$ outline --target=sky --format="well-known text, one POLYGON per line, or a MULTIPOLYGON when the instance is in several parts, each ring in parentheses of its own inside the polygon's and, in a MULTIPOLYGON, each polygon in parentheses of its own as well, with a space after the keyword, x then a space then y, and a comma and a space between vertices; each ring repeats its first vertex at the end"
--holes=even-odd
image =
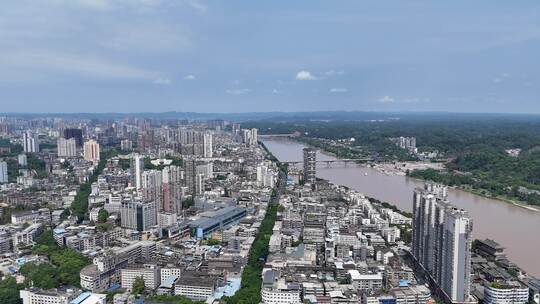
POLYGON ((318 1, 152 0, 18 0, 3 2, 0 11, 0 112, 161 112, 165 111, 234 112, 352 110, 365 111, 439 111, 464 112, 540 113, 540 1, 465 0, 439 1, 334 0, 318 1))

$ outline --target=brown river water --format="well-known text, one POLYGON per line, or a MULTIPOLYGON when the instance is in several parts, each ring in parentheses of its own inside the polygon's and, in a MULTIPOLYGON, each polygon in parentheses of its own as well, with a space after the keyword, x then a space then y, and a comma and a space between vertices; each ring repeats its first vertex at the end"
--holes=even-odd
MULTIPOLYGON (((455 205, 468 211, 474 220, 473 237, 480 239, 489 238, 495 240, 505 247, 507 255, 512 261, 531 274, 540 277, 540 219, 540 212, 533 211, 498 200, 486 198, 456 189, 449 189, 449 200, 455 205)), ((325 164, 317 167, 317 176, 328 180, 336 184, 347 186, 371 197, 394 204, 400 209, 408 212, 412 211, 412 200, 414 188, 423 186, 423 182, 405 176, 393 175, 388 175, 375 169, 363 166, 349 165, 348 167, 338 166, 327 168, 325 164)), ((281 161, 301 161, 303 144, 285 139, 263 139, 264 145, 281 161)), ((336 158, 328 154, 318 152, 317 160, 332 160, 336 158)))

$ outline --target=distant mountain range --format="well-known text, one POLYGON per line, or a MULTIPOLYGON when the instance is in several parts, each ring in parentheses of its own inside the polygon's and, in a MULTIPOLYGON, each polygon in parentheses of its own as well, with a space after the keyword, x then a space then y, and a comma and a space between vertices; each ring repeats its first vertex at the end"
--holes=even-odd
POLYGON ((28 118, 53 117, 59 117, 75 119, 91 119, 100 120, 121 119, 131 117, 136 117, 163 120, 180 119, 197 120, 221 119, 238 121, 261 120, 269 119, 286 121, 297 120, 352 120, 360 120, 364 121, 369 120, 446 120, 450 119, 457 120, 469 120, 473 119, 484 120, 498 119, 513 120, 540 120, 540 114, 515 114, 493 113, 465 113, 443 112, 376 112, 354 111, 327 111, 305 112, 255 112, 233 113, 208 113, 186 112, 174 112, 108 113, 0 113, 0 116, 28 118))

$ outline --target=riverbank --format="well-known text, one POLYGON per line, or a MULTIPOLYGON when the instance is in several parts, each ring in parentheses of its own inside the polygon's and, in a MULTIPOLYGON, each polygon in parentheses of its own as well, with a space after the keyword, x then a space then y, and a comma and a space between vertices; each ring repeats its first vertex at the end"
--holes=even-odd
MULTIPOLYGON (((494 239, 503 246, 509 259, 533 275, 540 276, 540 265, 534 253, 540 251, 540 243, 532 241, 529 236, 540 227, 540 213, 531 211, 513 204, 474 194, 470 191, 450 188, 448 192, 448 198, 456 207, 467 210, 474 221, 473 238, 478 239, 494 239)), ((342 185, 362 193, 367 197, 375 198, 384 202, 390 202, 401 210, 407 212, 412 212, 413 192, 416 188, 423 187, 424 181, 405 176, 384 174, 374 168, 366 166, 320 166, 317 170, 317 177, 323 179, 331 181, 333 184, 342 185)), ((263 140, 266 146, 281 162, 302 160, 302 149, 307 145, 297 141, 281 139, 263 140)), ((324 153, 317 156, 321 160, 336 160, 330 153, 324 153)))
MULTIPOLYGON (((388 162, 374 163, 368 166, 375 169, 384 174, 389 175, 395 175, 404 176, 416 170, 434 170, 439 171, 444 170, 444 164, 442 163, 421 162, 409 161, 398 161, 396 162, 388 162)), ((416 176, 408 176, 410 177, 422 182, 434 181, 447 186, 453 189, 459 190, 483 197, 483 198, 492 199, 507 203, 526 210, 540 213, 540 207, 533 205, 521 200, 517 200, 507 196, 494 196, 486 189, 479 188, 458 186, 450 185, 446 183, 416 176)), ((290 140, 298 142, 302 144, 309 145, 324 152, 336 158, 344 158, 339 155, 346 155, 353 158, 358 157, 363 157, 360 155, 355 155, 356 151, 352 149, 343 147, 335 147, 334 145, 332 150, 328 149, 328 146, 323 143, 312 145, 314 139, 309 141, 296 138, 290 138, 290 140), (341 153, 334 150, 340 148, 343 152, 341 153)))

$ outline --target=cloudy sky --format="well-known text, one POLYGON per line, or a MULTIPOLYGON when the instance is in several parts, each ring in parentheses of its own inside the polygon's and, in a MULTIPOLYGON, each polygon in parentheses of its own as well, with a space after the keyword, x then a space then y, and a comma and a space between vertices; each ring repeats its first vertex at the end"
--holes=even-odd
POLYGON ((374 0, 306 1, 162 0, 18 0, 4 2, 0 11, 0 112, 88 112, 187 111, 212 112, 351 110, 384 111, 540 112, 540 1, 459 0, 449 1, 396 1, 374 0))

